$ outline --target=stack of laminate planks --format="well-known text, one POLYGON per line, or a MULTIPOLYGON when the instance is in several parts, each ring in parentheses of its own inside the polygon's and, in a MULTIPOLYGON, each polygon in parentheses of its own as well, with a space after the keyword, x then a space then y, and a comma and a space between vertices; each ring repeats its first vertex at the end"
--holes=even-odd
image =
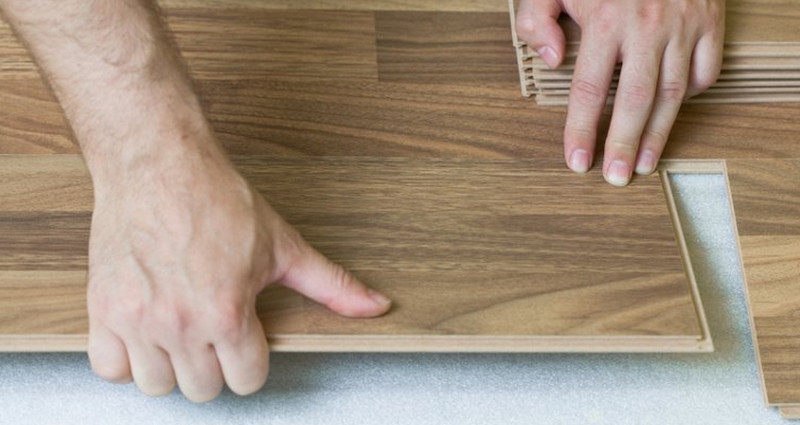
MULTIPOLYGON (((727 4, 725 44, 723 54, 723 65, 717 82, 705 92, 686 101, 693 103, 747 103, 800 101, 800 8, 793 1, 755 0, 729 0, 727 4)), ((575 22, 565 16, 561 22, 567 37, 567 43, 563 63, 557 69, 550 69, 543 60, 518 37, 513 29, 515 4, 519 0, 509 0, 514 45, 517 51, 521 90, 525 97, 533 96, 540 105, 567 105, 574 68, 580 45, 580 29, 575 22)), ((619 73, 619 66, 610 87, 609 103, 613 100, 619 73)))

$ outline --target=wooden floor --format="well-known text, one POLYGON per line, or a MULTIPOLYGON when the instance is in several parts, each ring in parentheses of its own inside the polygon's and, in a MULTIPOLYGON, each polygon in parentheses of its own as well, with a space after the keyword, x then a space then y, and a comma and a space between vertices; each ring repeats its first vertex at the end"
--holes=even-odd
MULTIPOLYGON (((283 288, 269 288, 260 298, 260 315, 276 350, 462 351, 710 351, 706 325, 698 320, 696 298, 687 278, 659 176, 639 180, 621 196, 597 174, 580 178, 564 168, 559 160, 514 160, 262 157, 236 157, 238 168, 316 248, 395 300, 393 312, 381 318, 363 321, 343 318, 283 288), (627 202, 623 214, 616 202, 627 202)), ((79 155, 38 156, 0 156, 0 197, 3 201, 0 224, 0 348, 60 349, 67 343, 82 347, 87 329, 84 297, 86 260, 92 199, 90 180, 79 155)))
MULTIPOLYGON (((491 12, 412 11, 394 10, 268 10, 266 6, 252 9, 211 10, 200 8, 168 9, 170 25, 207 104, 210 118, 229 151, 234 154, 307 155, 504 158, 560 158, 565 109, 541 107, 519 96, 515 54, 511 42, 509 18, 502 0, 497 0, 502 10, 491 12)), ((800 157, 800 145, 792 138, 800 132, 797 108, 782 104, 747 105, 686 105, 680 114, 665 153, 668 158, 769 158, 800 157)), ((23 47, 13 37, 7 27, 0 27, 0 153, 79 153, 58 106, 45 87, 23 47)), ((373 2, 396 6, 402 2, 373 2)), ((422 2, 406 2, 413 7, 422 2)))
MULTIPOLYGON (((781 405, 800 404, 800 332, 798 328, 800 321, 800 210, 800 159, 788 160, 742 160, 728 161, 729 176, 749 294, 749 303, 767 400, 770 404, 781 405)), ((784 414, 790 417, 795 409, 788 407, 784 414)))
MULTIPOLYGON (((698 336, 704 337, 688 280, 681 280, 680 248, 671 229, 666 194, 657 178, 636 178, 631 189, 606 188, 597 170, 582 178, 567 173, 561 161, 565 109, 540 107, 520 96, 505 0, 396 1, 286 0, 170 0, 162 3, 218 135, 248 176, 260 182, 273 204, 318 247, 397 299, 397 309, 384 319, 361 321, 338 319, 294 295, 277 289, 262 296, 264 319, 278 349, 319 349, 337 338, 348 349, 369 349, 375 341, 362 335, 381 336, 392 349, 541 349, 565 342, 543 338, 550 335, 577 337, 571 349, 586 349, 579 340, 604 341, 606 350, 643 349, 625 345, 630 336, 653 338, 652 349, 670 349, 678 339, 698 348, 698 336), (315 216, 308 201, 333 202, 322 188, 348 193, 353 180, 330 178, 345 172, 361 176, 360 193, 347 195, 354 204, 379 206, 392 193, 402 193, 414 200, 397 211, 373 211, 362 216, 315 216), (279 177, 258 164, 270 164, 307 181, 307 199, 292 194, 294 179, 272 187, 279 177), (446 204, 431 203, 428 193, 451 196, 453 205, 489 208, 494 213, 481 215, 471 210, 446 211, 446 204), (567 201, 582 205, 583 218, 559 214, 567 201), (402 218, 411 220, 382 243, 377 238, 402 218), (434 304, 428 294, 446 294, 447 305, 434 304), (421 294, 410 290, 418 282, 434 291, 421 294), (591 267, 578 271, 579 259, 590 259, 591 267), (469 280, 458 270, 467 264, 472 266, 469 280), (346 233, 338 226, 353 230, 357 221, 363 233, 346 233), (430 337, 428 346, 414 335, 430 337), (374 172, 379 163, 389 174, 374 172)), ((61 112, 26 53, 5 25, 0 30, 0 153, 32 155, 0 157, 0 243, 1 326, 7 330, 6 347, 33 348, 44 342, 63 349, 82 349, 85 320, 83 293, 90 199, 85 171, 74 155, 79 153, 61 112), (14 175, 38 182, 35 190, 14 175)), ((686 105, 678 118, 664 157, 675 159, 730 159, 731 183, 750 285, 760 280, 749 268, 786 260, 778 281, 797 286, 790 274, 797 242, 775 243, 766 218, 778 208, 790 237, 796 225, 796 203, 740 201, 739 191, 772 194, 773 179, 742 180, 734 173, 764 175, 755 159, 800 158, 800 108, 793 104, 686 105)), ((795 9, 778 15, 760 7, 758 16, 765 22, 796 22, 795 9)), ((729 19, 747 15, 751 3, 729 1, 729 19)), ((781 196, 796 199, 798 187, 781 179, 781 196)), ((791 389, 771 402, 799 403, 791 389)), ((770 349, 759 342, 762 361, 770 349)), ((791 330, 790 322, 779 322, 783 331, 791 330)))

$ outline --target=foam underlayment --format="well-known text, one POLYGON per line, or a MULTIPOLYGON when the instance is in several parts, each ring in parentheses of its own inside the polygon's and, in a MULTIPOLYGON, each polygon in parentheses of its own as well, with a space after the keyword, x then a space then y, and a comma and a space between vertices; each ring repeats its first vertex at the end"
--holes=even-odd
POLYGON ((784 423, 777 411, 764 405, 747 319, 742 277, 735 245, 723 177, 719 175, 673 175, 673 184, 716 350, 713 354, 652 355, 478 354, 272 354, 272 371, 266 388, 251 397, 240 398, 227 391, 218 400, 200 406, 187 401, 178 392, 155 400, 140 394, 133 385, 119 386, 105 383, 91 374, 85 354, 0 354, 0 424, 137 424, 148 423, 171 424, 287 424, 310 423, 341 424, 427 424, 438 423, 483 424, 690 424, 694 423, 763 424, 784 423))

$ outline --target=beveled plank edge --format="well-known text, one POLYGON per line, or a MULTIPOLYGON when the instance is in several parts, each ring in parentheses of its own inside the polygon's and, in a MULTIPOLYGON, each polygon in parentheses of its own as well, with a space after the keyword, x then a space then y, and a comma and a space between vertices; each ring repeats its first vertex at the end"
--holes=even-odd
MULTIPOLYGON (((361 336, 335 335, 275 335, 268 338, 272 351, 279 352, 505 352, 512 353, 581 352, 602 353, 713 352, 714 349, 685 242, 668 178, 668 170, 683 172, 713 172, 719 169, 722 161, 704 160, 668 160, 661 172, 661 181, 689 284, 689 289, 701 328, 701 338, 681 336, 617 336, 595 337, 563 336, 473 336, 385 335, 361 336)), ((0 335, 0 352, 85 352, 88 344, 88 335, 45 334, 41 335, 0 335)))
POLYGON ((508 7, 512 40, 512 44, 515 50, 517 62, 517 68, 520 84, 520 90, 522 97, 526 98, 532 96, 532 92, 528 90, 528 79, 533 77, 532 69, 529 73, 524 63, 527 50, 525 43, 520 41, 517 35, 515 18, 514 3, 515 0, 508 0, 508 7))
POLYGON ((779 405, 778 409, 783 419, 800 419, 800 404, 785 404, 783 405, 779 405))
POLYGON ((701 336, 700 341, 705 342, 708 346, 710 351, 714 351, 713 343, 707 319, 699 292, 696 279, 683 230, 671 186, 669 177, 670 171, 659 171, 663 190, 666 200, 669 213, 673 226, 673 230, 675 235, 688 284, 688 289, 692 299, 696 315, 701 331, 701 336))
MULTIPOLYGON (((710 341, 688 337, 672 336, 619 336, 597 337, 563 336, 481 336, 369 335, 359 336, 337 335, 275 335, 267 338, 272 352, 360 352, 475 353, 661 353, 702 353, 714 351, 710 341)), ((54 335, 20 336, 5 335, 0 337, 0 352, 86 352, 88 344, 88 335, 54 335)))
POLYGON ((765 404, 769 406, 774 406, 769 402, 762 363, 761 356, 757 340, 757 335, 753 309, 747 281, 747 275, 744 264, 744 260, 741 239, 738 227, 733 196, 731 190, 730 171, 727 166, 727 161, 724 162, 725 170, 724 174, 727 196, 730 207, 733 232, 739 259, 739 270, 742 275, 747 313, 752 342, 754 349, 762 395, 765 404))
POLYGON ((659 161, 658 168, 659 171, 678 174, 724 174, 726 171, 725 160, 703 159, 663 159, 659 161))

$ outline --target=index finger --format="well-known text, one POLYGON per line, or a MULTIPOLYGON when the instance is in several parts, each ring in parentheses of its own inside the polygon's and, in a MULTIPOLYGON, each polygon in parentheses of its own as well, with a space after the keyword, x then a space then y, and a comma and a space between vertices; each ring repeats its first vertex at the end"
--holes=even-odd
POLYGON ((564 154, 568 165, 574 172, 583 173, 590 169, 597 138, 597 131, 600 120, 607 101, 609 88, 617 60, 619 48, 617 43, 612 43, 605 37, 587 35, 581 42, 575 67, 569 95, 568 110, 564 136, 564 154))

